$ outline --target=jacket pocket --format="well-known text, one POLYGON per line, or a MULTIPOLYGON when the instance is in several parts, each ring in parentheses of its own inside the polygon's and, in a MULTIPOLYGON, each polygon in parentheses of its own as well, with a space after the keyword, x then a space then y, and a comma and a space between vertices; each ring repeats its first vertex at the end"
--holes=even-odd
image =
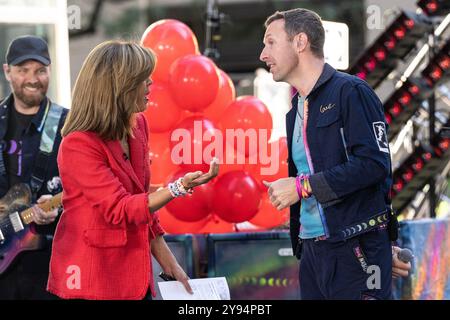
POLYGON ((328 111, 323 114, 319 115, 316 123, 316 127, 319 128, 323 127, 327 127, 338 121, 340 118, 340 114, 338 108, 336 107, 337 108, 328 111))
POLYGON ((106 248, 121 247, 126 245, 127 241, 127 234, 125 229, 88 229, 84 231, 84 239, 87 245, 94 247, 102 248, 106 248))

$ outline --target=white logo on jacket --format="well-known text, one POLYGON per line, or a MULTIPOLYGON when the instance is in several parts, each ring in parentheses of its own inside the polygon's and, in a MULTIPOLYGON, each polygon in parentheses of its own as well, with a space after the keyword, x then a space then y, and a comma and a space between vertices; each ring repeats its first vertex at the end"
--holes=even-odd
POLYGON ((389 154, 389 146, 387 138, 386 128, 384 122, 378 121, 380 122, 374 122, 373 124, 373 128, 377 143, 380 151, 384 152, 389 154))
POLYGON ((321 113, 325 113, 326 111, 330 110, 335 107, 335 104, 330 103, 326 105, 321 105, 320 107, 320 111, 321 113))

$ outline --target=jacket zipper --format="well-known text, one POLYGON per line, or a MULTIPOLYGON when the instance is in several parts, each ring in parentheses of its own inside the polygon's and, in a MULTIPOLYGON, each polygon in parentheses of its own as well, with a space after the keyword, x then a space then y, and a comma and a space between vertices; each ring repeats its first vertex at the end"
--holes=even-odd
MULTIPOLYGON (((314 174, 314 168, 311 157, 308 143, 306 134, 307 128, 307 124, 309 112, 309 104, 308 99, 307 97, 304 101, 303 110, 303 129, 302 127, 303 133, 303 140, 308 163, 309 165, 311 174, 314 174)), ((327 238, 329 237, 329 232, 324 214, 322 208, 316 200, 317 205, 322 224, 327 238)))

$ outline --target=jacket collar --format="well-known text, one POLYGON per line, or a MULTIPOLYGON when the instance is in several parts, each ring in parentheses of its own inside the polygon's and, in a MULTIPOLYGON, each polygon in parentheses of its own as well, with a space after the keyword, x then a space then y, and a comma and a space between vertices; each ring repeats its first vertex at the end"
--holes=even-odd
POLYGON ((336 73, 336 71, 332 66, 327 63, 325 63, 321 74, 319 78, 311 91, 308 95, 308 97, 329 80, 333 77, 332 76, 336 73))
MULTIPOLYGON (((2 139, 6 133, 7 129, 8 113, 9 108, 14 107, 14 97, 12 92, 7 98, 0 102, 0 122, 5 125, 0 126, 0 139, 2 139)), ((32 124, 35 128, 37 130, 42 127, 43 121, 45 120, 44 117, 48 103, 50 103, 49 99, 46 96, 41 103, 38 112, 35 114, 30 123, 30 127, 32 124)))
MULTIPOLYGON (((307 98, 308 98, 325 83, 332 78, 332 77, 336 72, 336 71, 332 66, 327 63, 325 63, 320 76, 319 77, 310 93, 308 94, 307 98)), ((291 101, 293 107, 297 107, 299 92, 295 93, 291 101)))
MULTIPOLYGON (((299 93, 297 91, 292 98, 291 103, 292 107, 290 111, 286 114, 286 130, 288 142, 288 146, 289 150, 292 150, 292 139, 293 129, 295 122, 295 117, 297 110, 297 106, 299 93)), ((315 84, 313 88, 306 98, 308 98, 314 93, 323 85, 331 79, 336 72, 336 71, 332 66, 327 63, 325 63, 321 74, 315 84)))
MULTIPOLYGON (((44 117, 48 102, 49 103, 50 103, 49 99, 47 97, 43 97, 45 98, 41 101, 39 109, 30 122, 35 126, 36 130, 42 126, 42 122, 45 120, 44 117)), ((0 103, 0 116, 6 116, 5 120, 8 116, 8 109, 14 106, 14 97, 12 93, 6 98, 6 99, 1 102, 0 103)))

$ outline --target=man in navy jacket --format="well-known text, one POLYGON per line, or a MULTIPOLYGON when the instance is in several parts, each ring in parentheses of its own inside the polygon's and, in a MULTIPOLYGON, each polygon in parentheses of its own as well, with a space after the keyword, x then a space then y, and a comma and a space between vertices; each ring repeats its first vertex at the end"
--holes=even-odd
POLYGON ((392 255, 391 240, 396 240, 397 222, 392 212, 389 194, 392 181, 392 171, 385 119, 381 102, 367 83, 356 77, 337 71, 324 62, 323 48, 325 37, 321 18, 315 13, 305 9, 295 9, 283 12, 277 12, 267 19, 263 50, 260 57, 269 67, 275 81, 289 82, 298 92, 292 99, 292 108, 286 118, 287 137, 289 153, 289 177, 272 182, 264 182, 269 188, 271 203, 280 210, 290 206, 290 230, 293 249, 300 262, 300 287, 302 299, 391 299, 392 255))

